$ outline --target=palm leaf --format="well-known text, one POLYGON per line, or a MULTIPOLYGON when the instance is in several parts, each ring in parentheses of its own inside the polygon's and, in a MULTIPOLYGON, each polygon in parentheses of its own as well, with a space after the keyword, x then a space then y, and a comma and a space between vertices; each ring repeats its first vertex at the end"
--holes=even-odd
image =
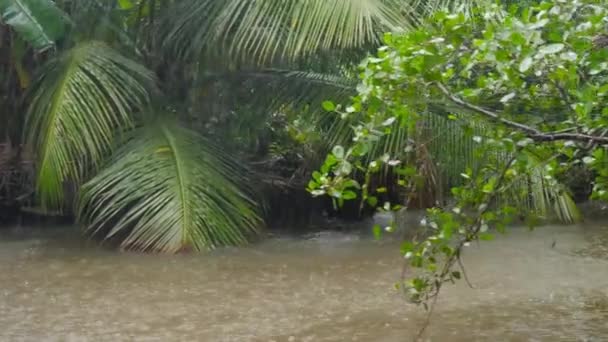
POLYGON ((50 0, 0 0, 0 18, 3 23, 12 27, 28 42, 39 51, 43 51, 54 46, 57 39, 61 38, 65 32, 66 20, 66 16, 60 9, 56 7, 54 2, 50 0))
POLYGON ((29 98, 30 104, 26 121, 26 131, 29 143, 34 147, 37 155, 37 188, 43 207, 59 208, 63 200, 63 185, 66 180, 80 181, 90 167, 95 167, 108 153, 118 128, 126 128, 132 126, 132 113, 142 109, 148 101, 148 89, 152 87, 155 78, 148 70, 102 43, 96 42, 88 42, 80 45, 53 60, 48 64, 34 84, 29 98))
POLYGON ((557 182, 551 182, 547 179, 549 175, 545 168, 545 164, 542 160, 549 160, 552 158, 547 158, 541 159, 540 157, 528 152, 526 155, 530 171, 528 179, 520 181, 517 187, 510 193, 511 202, 515 202, 517 206, 526 212, 532 212, 543 218, 548 218, 551 214, 556 215, 559 221, 567 223, 571 223, 579 221, 581 217, 580 213, 572 197, 570 192, 565 185, 557 182))
POLYGON ((203 250, 223 245, 237 245, 245 243, 249 235, 255 232, 260 221, 256 213, 254 204, 242 190, 240 170, 219 151, 191 131, 173 123, 159 121, 138 130, 134 139, 116 154, 109 166, 84 186, 82 190, 81 220, 86 223, 92 233, 104 233, 107 239, 120 234, 127 234, 121 245, 125 248, 144 251, 178 252, 183 249, 203 250))
POLYGON ((378 44, 382 32, 397 30, 408 22, 400 13, 400 2, 391 0, 292 0, 284 1, 266 0, 260 1, 238 0, 217 1, 212 0, 183 1, 171 17, 174 25, 165 40, 180 51, 199 53, 206 48, 224 42, 231 54, 253 56, 262 59, 266 59, 272 56, 281 56, 292 58, 308 54, 323 49, 356 47, 367 44, 378 44))

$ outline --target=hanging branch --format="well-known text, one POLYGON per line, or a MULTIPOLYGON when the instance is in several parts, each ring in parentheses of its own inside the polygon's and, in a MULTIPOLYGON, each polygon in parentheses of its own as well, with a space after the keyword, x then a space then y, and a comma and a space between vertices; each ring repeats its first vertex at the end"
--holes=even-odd
POLYGON ((544 132, 536 128, 517 122, 506 119, 502 117, 497 113, 492 111, 467 102, 454 95, 448 90, 446 86, 441 83, 435 83, 439 89, 450 101, 467 109, 475 112, 495 121, 523 132, 532 140, 542 142, 551 141, 570 140, 584 142, 590 142, 608 144, 608 137, 591 135, 581 133, 559 132, 544 132))

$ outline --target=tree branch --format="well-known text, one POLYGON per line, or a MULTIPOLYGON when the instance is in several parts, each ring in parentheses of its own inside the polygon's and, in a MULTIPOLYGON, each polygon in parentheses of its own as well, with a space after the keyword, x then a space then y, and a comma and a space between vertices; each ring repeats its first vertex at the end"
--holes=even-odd
POLYGON ((450 93, 446 86, 440 83, 435 83, 439 89, 451 102, 482 115, 494 121, 498 122, 526 133, 529 138, 541 142, 567 140, 601 143, 608 144, 608 137, 591 135, 580 133, 556 132, 544 132, 536 128, 517 122, 506 119, 502 117, 497 113, 467 102, 450 93))

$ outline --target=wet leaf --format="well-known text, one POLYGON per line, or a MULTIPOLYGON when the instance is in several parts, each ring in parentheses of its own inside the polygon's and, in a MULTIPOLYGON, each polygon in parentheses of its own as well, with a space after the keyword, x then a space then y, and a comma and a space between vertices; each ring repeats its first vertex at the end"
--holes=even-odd
POLYGON ((483 233, 479 234, 479 239, 485 241, 490 241, 494 239, 494 235, 489 233, 483 233))
POLYGON ((516 96, 515 92, 512 92, 504 96, 500 99, 500 102, 505 103, 509 102, 512 99, 516 96))
POLYGON ((543 54, 553 54, 562 51, 565 46, 561 43, 554 43, 556 44, 552 44, 546 45, 544 46, 539 49, 539 52, 543 54))
POLYGON ((330 101, 325 101, 322 103, 322 107, 327 111, 330 112, 335 111, 336 107, 334 103, 330 101))
POLYGON ((526 57, 521 63, 519 67, 519 71, 523 73, 527 71, 531 66, 533 61, 531 57, 526 57))
POLYGON ((345 152, 344 147, 337 145, 339 146, 335 146, 332 150, 332 153, 336 158, 340 159, 344 158, 344 154, 345 152))
POLYGON ((382 229, 380 225, 377 224, 373 226, 372 231, 375 239, 377 240, 381 238, 382 236, 382 229))

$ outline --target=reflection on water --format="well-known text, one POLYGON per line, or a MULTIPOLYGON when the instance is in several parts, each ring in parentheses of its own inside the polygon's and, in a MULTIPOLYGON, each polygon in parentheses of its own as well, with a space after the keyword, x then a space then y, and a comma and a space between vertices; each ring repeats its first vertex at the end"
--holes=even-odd
MULTIPOLYGON (((71 233, 24 238, 5 237, 0 240, 0 341, 409 341, 425 318, 421 309, 405 302, 393 288, 401 270, 397 243, 377 242, 354 235, 323 233, 308 239, 277 238, 249 248, 221 250, 208 255, 157 256, 122 253, 86 246, 71 233)), ((546 227, 533 232, 517 229, 495 241, 469 247, 464 260, 475 289, 470 289, 464 284, 448 287, 439 301, 426 337, 430 341, 608 341, 608 261, 598 250, 607 247, 597 242, 606 238, 608 232, 588 227, 546 227)))

